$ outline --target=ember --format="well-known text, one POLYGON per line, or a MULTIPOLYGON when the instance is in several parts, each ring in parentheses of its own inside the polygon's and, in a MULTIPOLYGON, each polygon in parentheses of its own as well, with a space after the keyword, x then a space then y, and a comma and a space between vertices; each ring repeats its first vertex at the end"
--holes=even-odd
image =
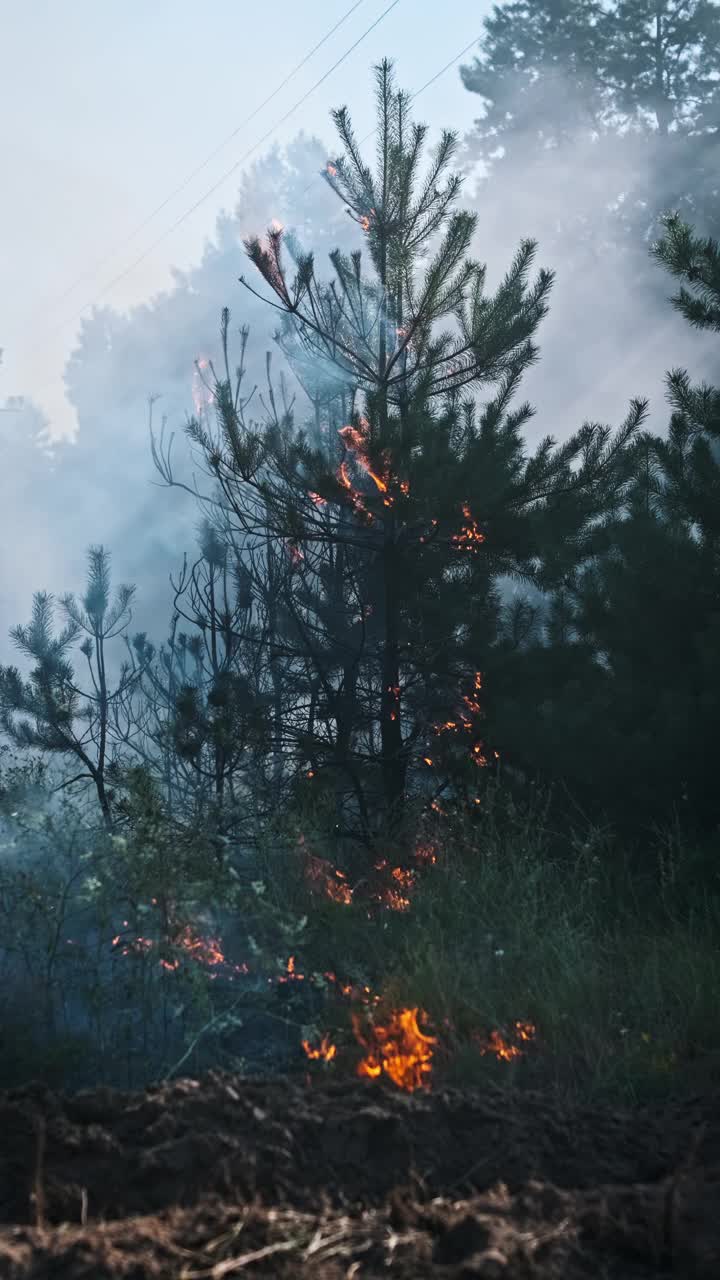
MULTIPOLYGON (((215 970, 222 968, 226 974, 241 974, 246 975, 249 971, 246 963, 234 964, 226 959, 220 941, 214 938, 204 938, 195 933, 190 925, 186 924, 166 940, 166 945, 182 952, 196 962, 215 970)), ((124 956, 147 954, 162 944, 158 940, 141 936, 124 941, 119 933, 112 940, 112 947, 124 956)), ((167 972, 177 971, 180 966, 180 957, 171 958, 161 957, 157 962, 167 972)), ((214 972, 210 977, 216 977, 218 972, 214 972)), ((153 905, 157 905, 157 900, 153 900, 153 905)))
POLYGON ((357 1075, 375 1080, 385 1074, 400 1088, 409 1092, 422 1088, 428 1088, 432 1069, 432 1059, 436 1038, 427 1035, 419 1029, 418 1018, 425 1019, 425 1014, 417 1008, 407 1008, 391 1012, 387 1025, 371 1024, 364 1029, 359 1016, 353 1015, 353 1029, 357 1040, 368 1052, 358 1065, 357 1075))
POLYGON ((378 1004, 381 998, 378 994, 373 993, 371 988, 365 984, 341 983, 333 972, 326 972, 323 976, 327 981, 335 985, 335 990, 342 996, 355 1002, 366 1004, 378 1004))
POLYGON ((376 901, 391 910, 402 912, 410 910, 411 900, 402 894, 399 890, 390 887, 376 895, 376 901))
MULTIPOLYGON (((416 860, 420 863, 433 865, 437 863, 437 851, 435 845, 430 842, 418 844, 415 849, 414 854, 416 860)), ((439 812, 442 812, 439 805, 434 800, 432 808, 439 812)))

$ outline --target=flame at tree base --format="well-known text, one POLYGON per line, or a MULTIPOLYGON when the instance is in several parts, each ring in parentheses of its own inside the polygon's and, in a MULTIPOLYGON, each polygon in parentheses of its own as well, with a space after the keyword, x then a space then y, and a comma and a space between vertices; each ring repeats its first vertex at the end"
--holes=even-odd
POLYGON ((391 1012, 386 1025, 370 1024, 364 1027, 357 1013, 353 1015, 353 1028, 357 1041, 369 1051, 357 1066, 357 1075, 377 1080, 383 1075, 388 1076, 397 1087, 409 1092, 429 1087, 432 1068, 432 1058, 436 1039, 422 1032, 418 1024, 418 1016, 425 1018, 424 1012, 413 1007, 391 1012))

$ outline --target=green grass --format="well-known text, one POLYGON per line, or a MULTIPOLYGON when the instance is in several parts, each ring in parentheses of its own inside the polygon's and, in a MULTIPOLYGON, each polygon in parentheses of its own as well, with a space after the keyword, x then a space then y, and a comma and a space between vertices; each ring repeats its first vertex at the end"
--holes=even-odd
POLYGON ((707 876, 702 894, 698 892, 696 855, 676 840, 658 838, 640 854, 622 857, 611 839, 600 831, 573 838, 549 831, 537 806, 521 812, 500 796, 490 797, 484 819, 474 824, 450 823, 439 837, 439 861, 422 875, 409 913, 384 912, 370 921, 364 909, 323 904, 310 912, 304 965, 367 980, 391 1002, 424 1007, 451 1052, 439 1058, 437 1074, 457 1083, 477 1083, 491 1075, 553 1087, 566 1095, 634 1101, 701 1088, 720 1079, 720 883, 707 876), (538 1031, 522 1061, 504 1063, 480 1054, 473 1037, 512 1027, 516 1019, 529 1020, 538 1031))
MULTIPOLYGON (((506 791, 490 788, 473 818, 441 818, 433 835, 438 862, 420 868, 408 912, 372 909, 359 891, 349 907, 309 892, 303 873, 303 849, 332 862, 338 854, 318 834, 327 824, 327 813, 290 814, 269 836, 255 868, 222 887, 209 881, 198 901, 209 921, 217 903, 219 933, 237 921, 236 943, 262 987, 252 999, 271 1002, 273 1011, 295 1029, 298 1047, 308 1025, 330 1032, 347 1053, 339 1056, 332 1070, 352 1070, 354 1042, 348 1000, 325 999, 321 983, 284 989, 288 1004, 276 1008, 278 991, 263 975, 279 975, 292 954, 305 976, 334 973, 341 981, 369 985, 386 1006, 418 1006, 427 1012, 436 1037, 435 1080, 478 1085, 490 1078, 551 1088, 566 1096, 633 1101, 702 1089, 720 1084, 720 879, 717 847, 685 845, 676 832, 657 833, 632 850, 601 830, 553 830, 549 805, 539 799, 518 807, 506 791), (479 1049, 493 1030, 509 1035, 516 1020, 533 1023, 537 1034, 518 1060, 500 1061, 479 1049)), ((0 1001, 0 1084, 36 1075, 60 1084, 77 1070, 75 1059, 119 1069, 116 1049, 136 1014, 149 1035, 134 1048, 133 1083, 162 1072, 165 1017, 174 1036, 179 1015, 189 1040, 241 993, 236 986, 226 991, 202 975, 169 989, 152 955, 117 970, 123 985, 60 959, 43 990, 43 949, 57 932, 55 920, 75 863, 63 864, 53 846, 48 851, 50 874, 40 876, 31 902, 22 871, 4 876, 4 944, 35 963, 39 1013, 32 1028, 13 1013, 13 984, 6 978, 0 1001), (60 1010, 75 998, 98 1015, 85 1039, 43 1035, 38 1020, 50 994, 60 1010), (171 1017, 160 1001, 171 999, 171 1017)), ((116 850, 107 887, 82 898, 85 925, 107 926, 107 904, 122 900, 115 883, 123 860, 116 850)), ((220 1042, 204 1034, 197 1063, 223 1066, 220 1042)), ((242 1027, 232 1041, 232 1053, 242 1055, 242 1027)), ((389 843, 376 852, 395 863, 389 843)))

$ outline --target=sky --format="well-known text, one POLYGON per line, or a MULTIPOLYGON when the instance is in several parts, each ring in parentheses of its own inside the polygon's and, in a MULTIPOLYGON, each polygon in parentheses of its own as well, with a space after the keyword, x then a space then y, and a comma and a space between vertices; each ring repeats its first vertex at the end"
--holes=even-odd
MULTIPOLYGON (((4 350, 0 396, 29 395, 48 413, 53 434, 67 435, 75 429, 74 413, 66 401, 61 376, 84 308, 96 301, 126 309, 171 284, 170 269, 197 262, 221 208, 231 208, 242 170, 274 142, 287 143, 302 129, 332 139, 329 109, 346 103, 361 138, 375 123, 369 68, 385 55, 395 58, 399 83, 414 92, 479 35, 490 4, 453 0, 398 0, 382 19, 392 0, 317 0, 274 0, 273 8, 229 0, 51 0, 0 0, 3 70, 0 80, 0 147, 4 197, 0 203, 0 345, 4 350), (244 123, 337 23, 338 28, 253 120, 244 123), (291 109, 379 17, 381 21, 291 115, 291 109), (159 244, 153 244, 218 181, 217 190, 159 244), (148 217, 219 147, 219 153, 154 217, 148 217), (141 257, 141 261, 120 280, 112 283, 141 257)), ((431 125, 467 131, 477 113, 478 100, 463 89, 456 64, 423 93, 416 112, 431 125)))

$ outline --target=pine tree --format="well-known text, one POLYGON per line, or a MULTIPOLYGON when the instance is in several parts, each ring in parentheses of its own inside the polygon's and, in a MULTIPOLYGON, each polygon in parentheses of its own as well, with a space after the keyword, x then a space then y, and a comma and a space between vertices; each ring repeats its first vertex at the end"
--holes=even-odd
POLYGON ((529 457, 520 432, 533 413, 529 404, 510 407, 524 370, 538 357, 532 338, 546 308, 552 275, 545 270, 528 283, 536 245, 524 241, 494 297, 485 294, 485 268, 468 256, 476 218, 454 210, 462 180, 448 171, 458 144, 455 134, 443 133, 423 179, 418 172, 426 130, 409 119, 407 96, 396 91, 387 61, 377 69, 378 133, 376 174, 364 164, 345 108, 332 113, 344 151, 329 162, 323 175, 365 235, 369 270, 361 252, 330 254, 335 277, 328 285, 317 279, 313 257, 291 241, 295 278, 286 274, 281 227, 247 242, 248 255, 271 290, 282 318, 277 338, 290 360, 327 392, 324 407, 303 431, 294 428, 291 411, 273 412, 266 430, 250 429, 239 417, 229 379, 217 384, 218 434, 193 423, 189 428, 219 486, 217 501, 250 534, 270 536, 293 566, 280 605, 287 644, 313 690, 304 740, 313 776, 344 771, 364 839, 384 831, 401 841, 407 800, 427 788, 427 777, 444 786, 454 758, 465 773, 493 759, 478 692, 497 632, 497 577, 506 573, 552 582, 573 558, 589 527, 622 486, 625 449, 645 411, 638 402, 617 434, 589 423, 560 448, 549 438, 529 457), (493 389, 485 404, 476 404, 475 393, 485 386, 493 389))
POLYGON ((67 623, 57 635, 53 634, 54 599, 48 592, 35 593, 31 623, 14 627, 10 633, 15 645, 35 664, 26 680, 15 666, 0 667, 0 721, 5 732, 16 745, 69 758, 81 766, 80 772, 63 782, 64 787, 82 781, 93 783, 105 824, 112 826, 112 793, 108 786, 108 773, 124 708, 138 676, 124 663, 114 688, 110 684, 107 667, 106 642, 121 635, 130 623, 134 587, 120 586, 111 601, 109 553, 101 547, 91 547, 88 553, 89 564, 86 591, 80 603, 70 592, 59 601, 67 623), (68 652, 82 633, 86 634, 79 647, 87 663, 91 688, 81 689, 68 652))
POLYGON ((175 604, 167 641, 156 651, 144 632, 126 639, 131 670, 139 672, 133 707, 133 731, 127 742, 126 765, 136 766, 138 756, 155 781, 167 813, 179 822, 199 824, 227 836, 236 829, 240 812, 244 826, 248 822, 247 801, 257 788, 256 753, 265 754, 270 694, 258 689, 256 648, 248 618, 251 603, 247 588, 247 573, 240 562, 231 562, 230 550, 207 520, 200 529, 200 554, 190 566, 186 557, 177 580, 171 579, 175 604), (190 630, 179 630, 181 622, 190 630))
MULTIPOLYGON (((520 695, 517 682, 504 721, 513 720, 512 741, 528 764, 564 780, 583 803, 625 825, 647 829, 655 823, 676 820, 697 832, 715 829, 720 818, 715 779, 714 741, 720 708, 720 681, 717 662, 720 628, 720 391, 707 385, 693 386, 685 369, 668 374, 668 397, 673 409, 667 438, 643 434, 633 447, 633 475, 621 508, 597 530, 593 557, 569 575, 564 628, 530 656, 520 695), (535 697, 529 671, 544 691, 544 700, 535 697)), ((697 327, 720 331, 720 252, 715 241, 698 239, 675 214, 665 219, 665 235, 653 248, 653 257, 683 281, 674 305, 697 327)))

